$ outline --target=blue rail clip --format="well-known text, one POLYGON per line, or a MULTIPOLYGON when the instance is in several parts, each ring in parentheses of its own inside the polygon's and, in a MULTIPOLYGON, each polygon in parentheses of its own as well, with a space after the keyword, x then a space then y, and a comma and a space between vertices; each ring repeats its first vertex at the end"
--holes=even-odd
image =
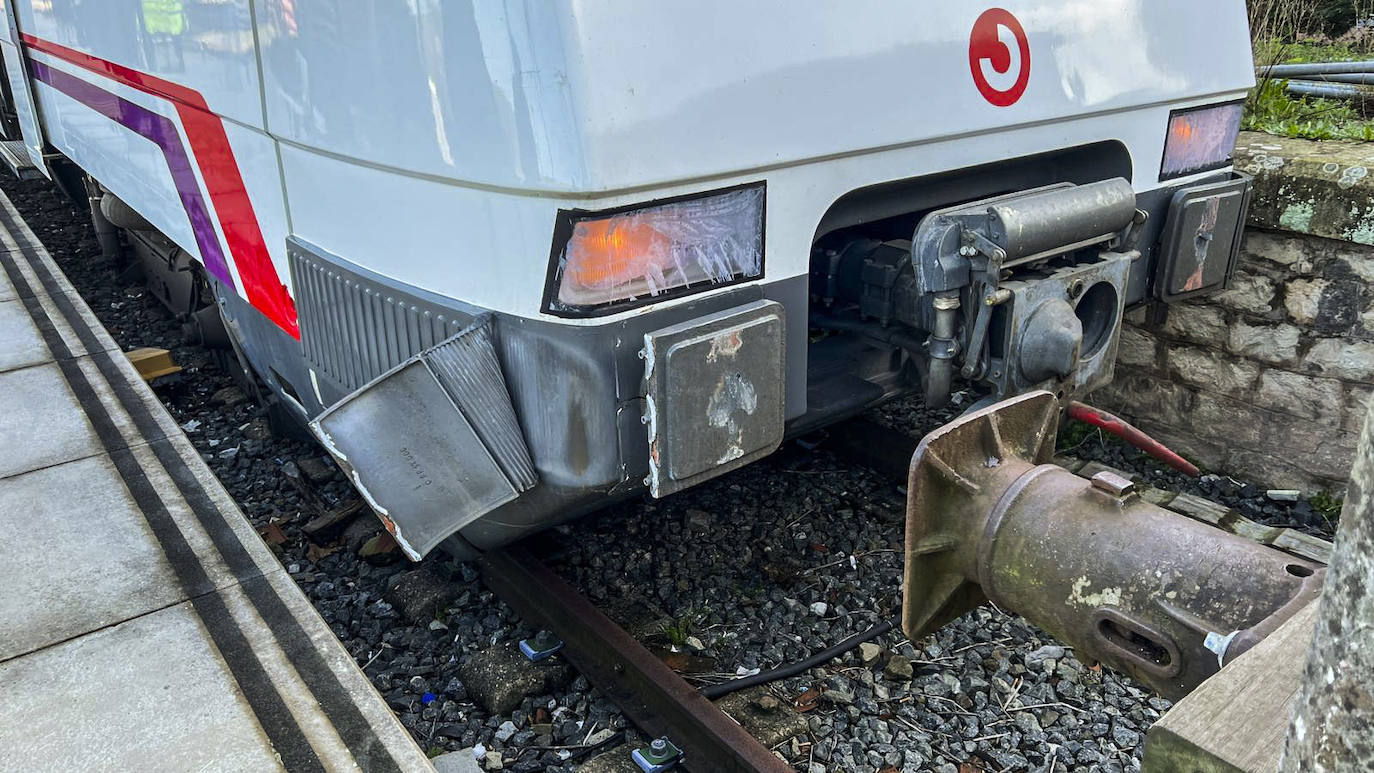
POLYGON ((632 759, 644 773, 662 773, 675 767, 683 759, 683 752, 664 736, 652 741, 648 747, 637 749, 632 752, 632 759))
POLYGON ((537 662, 546 658, 560 650, 565 643, 549 631, 541 631, 535 637, 519 641, 519 647, 523 654, 532 662, 537 662))

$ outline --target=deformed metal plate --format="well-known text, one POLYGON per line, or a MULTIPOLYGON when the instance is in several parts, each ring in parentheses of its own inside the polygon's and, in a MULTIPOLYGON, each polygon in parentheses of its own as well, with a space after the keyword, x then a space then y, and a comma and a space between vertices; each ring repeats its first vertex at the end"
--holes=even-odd
POLYGON ((514 413, 495 350, 491 317, 483 316, 455 335, 376 378, 321 414, 310 426, 410 557, 417 561, 449 535, 533 487, 539 480, 514 413))
POLYGON ((755 302, 646 334, 646 415, 649 426, 650 464, 649 486, 653 496, 663 496, 733 470, 772 452, 781 443, 784 429, 785 365, 785 313, 782 305, 768 300, 755 302))
POLYGON ((1162 239, 1156 288, 1160 300, 1171 302, 1196 294, 1223 289, 1228 285, 1238 256, 1243 228, 1250 197, 1250 180, 1238 174, 1235 179, 1184 188, 1173 196, 1162 239))
POLYGON ((451 533, 498 506, 515 498, 517 493, 479 437, 422 360, 416 359, 361 390, 323 415, 313 424, 317 434, 349 474, 354 483, 412 559, 418 560, 451 533))

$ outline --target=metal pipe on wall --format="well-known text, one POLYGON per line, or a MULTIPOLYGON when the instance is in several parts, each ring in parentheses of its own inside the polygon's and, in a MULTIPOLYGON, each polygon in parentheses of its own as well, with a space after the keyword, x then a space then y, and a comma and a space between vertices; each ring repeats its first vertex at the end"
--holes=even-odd
POLYGON ((1374 94, 1355 85, 1336 83, 1320 83, 1309 81, 1289 81, 1286 88, 1289 93, 1305 96, 1333 99, 1374 98, 1374 94))
POLYGON ((1282 64, 1257 68, 1256 72, 1259 77, 1286 78, 1302 77, 1313 75, 1339 73, 1374 73, 1374 61, 1367 61, 1343 62, 1282 64))

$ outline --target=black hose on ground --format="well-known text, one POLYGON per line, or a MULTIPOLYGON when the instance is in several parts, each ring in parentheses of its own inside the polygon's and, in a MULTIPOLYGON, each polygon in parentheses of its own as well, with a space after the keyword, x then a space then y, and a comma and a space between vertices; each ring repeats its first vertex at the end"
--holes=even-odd
MULTIPOLYGON (((790 677, 820 665, 886 633, 897 627, 896 619, 889 619, 803 660, 758 673, 753 675, 702 687, 699 691, 706 699, 715 700, 740 690, 790 677)), ((621 743, 626 739, 622 730, 594 745, 586 746, 574 751, 566 761, 572 762, 609 747, 621 743)))
POLYGON ((895 620, 889 619, 881 622, 867 630, 842 641, 801 661, 781 666, 749 676, 702 687, 699 692, 707 698, 714 700, 742 689, 768 683, 793 676, 820 665, 886 633, 897 627, 895 620))
POLYGON ((617 731, 612 735, 595 744, 583 746, 577 749, 571 751, 570 755, 564 762, 573 762, 597 752, 625 742, 625 731, 617 731))

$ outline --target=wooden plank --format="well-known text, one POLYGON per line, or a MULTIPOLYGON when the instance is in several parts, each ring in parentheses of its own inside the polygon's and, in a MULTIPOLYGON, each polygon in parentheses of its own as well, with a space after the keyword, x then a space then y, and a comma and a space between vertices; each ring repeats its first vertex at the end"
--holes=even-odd
POLYGON ((1173 499, 1176 497, 1176 493, 1148 486, 1138 487, 1139 494, 1141 498, 1150 503, 1160 507, 1168 508, 1173 499))
POLYGON ((1230 508, 1200 497, 1191 494, 1183 493, 1174 498, 1170 505, 1170 509, 1184 514, 1197 520, 1221 527, 1224 522, 1237 513, 1230 508))
POLYGON ((1299 692, 1316 617, 1317 603, 1311 603, 1250 651, 1237 658, 1180 701, 1148 731, 1142 768, 1147 773, 1188 770, 1198 773, 1273 773, 1278 770, 1279 758, 1288 726, 1292 704, 1299 692))
POLYGON ((1065 468, 1072 472, 1078 473, 1088 462, 1077 457, 1069 456, 1056 456, 1053 460, 1054 464, 1065 468))
POLYGON ((1272 543, 1273 546, 1302 557, 1324 564, 1329 563, 1330 556, 1332 549, 1332 543, 1317 537, 1285 527, 1272 543))
POLYGON ((1073 457, 1057 457, 1055 462, 1083 477, 1088 478, 1100 471, 1111 471, 1136 482, 1139 495, 1144 500, 1259 543, 1271 546, 1297 556, 1323 564, 1328 562, 1331 550, 1330 542, 1291 528, 1264 525, 1249 519, 1236 510, 1192 494, 1168 492, 1142 483, 1140 477, 1097 462, 1083 462, 1073 457))
POLYGON ((165 349, 149 347, 141 347, 125 353, 127 358, 135 367, 144 381, 151 381, 156 378, 165 375, 179 372, 183 369, 174 362, 169 351, 165 349))

